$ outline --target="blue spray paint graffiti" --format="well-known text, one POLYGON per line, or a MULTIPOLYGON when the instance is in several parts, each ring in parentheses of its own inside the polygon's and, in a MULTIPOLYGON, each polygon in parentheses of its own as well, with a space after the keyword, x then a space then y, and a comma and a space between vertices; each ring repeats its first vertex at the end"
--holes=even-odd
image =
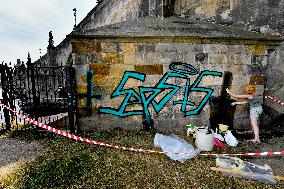
POLYGON ((187 116, 199 114, 204 107, 208 101, 214 90, 209 88, 203 87, 198 87, 202 79, 207 76, 215 76, 222 77, 222 72, 212 71, 205 70, 201 72, 195 80, 191 86, 190 82, 190 78, 186 75, 198 75, 198 70, 191 65, 186 63, 175 62, 170 64, 169 68, 171 71, 166 72, 157 84, 153 87, 147 87, 139 86, 139 94, 133 89, 124 89, 124 86, 128 80, 128 79, 132 78, 144 82, 146 75, 141 73, 126 71, 119 84, 110 97, 113 98, 123 95, 126 95, 123 101, 118 109, 113 108, 109 107, 100 107, 98 112, 102 113, 109 114, 121 117, 125 117, 135 115, 144 115, 148 124, 150 124, 151 119, 151 115, 149 110, 149 106, 152 105, 156 113, 159 113, 163 108, 183 86, 176 85, 167 83, 168 78, 180 78, 186 80, 185 92, 182 100, 174 101, 173 104, 176 105, 180 104, 181 108, 180 110, 187 116), (195 106, 194 102, 188 100, 190 92, 205 92, 206 94, 196 109, 191 110, 187 110, 187 106, 195 106), (126 111, 127 106, 131 106, 134 105, 141 105, 143 108, 143 110, 126 111), (159 94, 166 91, 170 90, 158 103, 155 99, 159 94), (186 69, 181 69, 182 66, 186 69))

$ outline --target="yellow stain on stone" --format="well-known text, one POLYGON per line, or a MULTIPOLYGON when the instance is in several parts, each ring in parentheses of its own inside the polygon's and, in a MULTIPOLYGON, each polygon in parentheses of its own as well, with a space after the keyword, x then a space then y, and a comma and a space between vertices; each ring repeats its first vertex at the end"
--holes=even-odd
POLYGON ((123 43, 123 52, 127 54, 130 53, 128 54, 133 53, 135 52, 135 47, 133 43, 123 43))
POLYGON ((92 70, 94 75, 100 75, 105 76, 110 74, 110 64, 89 64, 89 70, 92 70))
POLYGON ((249 45, 247 49, 249 54, 260 55, 265 55, 265 52, 266 46, 258 45, 249 45))
POLYGON ((101 63, 115 64, 124 63, 124 56, 120 54, 112 52, 108 53, 106 53, 102 54, 101 61, 101 63))
POLYGON ((143 73, 147 75, 163 75, 163 65, 135 65, 134 68, 135 71, 141 73, 143 73))
POLYGON ((185 12, 195 10, 196 13, 205 15, 207 17, 216 16, 218 11, 222 9, 232 10, 238 5, 239 1, 240 0, 208 0, 204 1, 196 0, 179 0, 181 1, 176 1, 180 3, 176 3, 175 8, 177 10, 180 12, 184 13, 185 12))
POLYGON ((85 74, 81 76, 81 81, 84 83, 88 82, 87 81, 86 75, 85 74))
POLYGON ((102 86, 106 84, 106 77, 101 75, 94 75, 93 78, 93 85, 98 86, 102 86))
POLYGON ((102 51, 101 43, 97 43, 83 42, 72 42, 72 53, 76 53, 89 52, 96 52, 98 53, 102 51))
POLYGON ((78 100, 78 104, 77 104, 79 108, 83 108, 86 107, 86 98, 83 98, 78 100))
POLYGON ((125 71, 134 71, 134 65, 118 64, 114 64, 110 66, 110 75, 114 77, 122 77, 124 75, 125 71))
POLYGON ((250 78, 250 82, 248 83, 255 85, 264 85, 265 83, 265 79, 267 78, 263 75, 252 75, 250 78))
POLYGON ((87 86, 82 85, 78 85, 77 88, 77 92, 80 94, 85 94, 87 91, 87 86))

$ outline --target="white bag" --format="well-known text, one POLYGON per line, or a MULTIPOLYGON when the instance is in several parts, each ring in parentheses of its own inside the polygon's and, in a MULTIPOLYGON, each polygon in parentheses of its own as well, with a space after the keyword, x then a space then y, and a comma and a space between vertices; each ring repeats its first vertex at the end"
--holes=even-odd
POLYGON ((228 145, 233 147, 237 146, 238 142, 237 140, 233 135, 229 129, 224 137, 225 139, 225 140, 228 145))
POLYGON ((222 135, 217 133, 217 127, 216 130, 214 134, 214 138, 216 138, 220 140, 220 141, 224 141, 224 139, 222 135))
POLYGON ((161 148, 164 152, 171 152, 166 154, 170 159, 179 161, 182 163, 183 163, 188 159, 194 158, 195 157, 197 152, 195 151, 193 146, 181 138, 177 136, 173 135, 174 136, 168 136, 156 133, 154 140, 154 146, 157 147, 161 148), (190 154, 173 154, 176 152, 187 152, 190 154))

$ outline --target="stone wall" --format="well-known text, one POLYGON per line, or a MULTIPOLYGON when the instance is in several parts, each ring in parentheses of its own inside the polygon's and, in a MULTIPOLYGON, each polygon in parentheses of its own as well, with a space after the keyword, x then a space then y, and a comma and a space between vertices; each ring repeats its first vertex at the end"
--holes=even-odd
POLYGON ((140 5, 142 0, 104 0, 95 7, 78 26, 76 30, 79 31, 83 31, 107 25, 113 24, 124 21, 134 19, 139 17, 140 5))
MULTIPOLYGON (((125 71, 139 72, 146 74, 146 79, 144 82, 133 79, 128 80, 123 89, 134 89, 138 93, 138 86, 151 87, 155 86, 165 73, 169 71, 169 65, 173 62, 185 62, 194 66, 199 72, 205 70, 224 72, 229 70, 233 75, 232 91, 236 93, 243 93, 243 85, 250 82, 257 83, 259 95, 263 94, 264 74, 263 69, 268 63, 269 52, 270 47, 263 45, 241 45, 219 44, 214 43, 210 44, 198 44, 191 41, 179 43, 165 42, 152 43, 151 41, 145 42, 127 42, 116 40, 110 40, 90 39, 88 40, 73 40, 72 47, 73 64, 77 72, 77 90, 81 93, 86 93, 86 71, 91 70, 94 75, 93 80, 93 93, 103 95, 102 100, 93 100, 93 116, 79 118, 83 129, 91 129, 95 128, 104 129, 112 129, 116 127, 121 127, 125 129, 142 129, 142 121, 141 116, 133 116, 122 118, 112 115, 98 113, 98 107, 110 107, 118 109, 126 95, 122 95, 118 97, 110 98, 110 96, 119 84, 125 71)), ((168 129, 180 130, 184 129, 184 125, 192 122, 200 125, 209 124, 210 109, 208 103, 200 114, 187 117, 180 110, 180 105, 173 105, 173 101, 182 100, 185 88, 183 87, 178 92, 165 106, 159 114, 155 114, 152 107, 150 110, 153 119, 155 123, 155 127, 161 130, 170 130, 168 129)), ((235 116, 235 128, 246 128, 250 125, 245 119, 249 121, 247 111, 248 106, 244 105, 238 107, 235 116)), ((213 96, 219 96, 222 83, 222 77, 217 77, 209 76, 202 79, 200 86, 208 87, 214 89, 213 96)), ((198 105, 206 93, 194 92, 189 97, 198 105)), ((167 83, 185 86, 185 80, 177 78, 169 78, 167 83)), ((79 100, 80 112, 84 116, 83 108, 86 107, 86 99, 79 100)), ((134 106, 126 110, 132 110, 141 109, 143 106, 134 106)), ((192 83, 197 75, 190 77, 192 83)), ((164 94, 158 97, 158 99, 162 98, 164 94)))
MULTIPOLYGON (((283 101, 284 87, 284 45, 282 45, 271 51, 271 56, 269 56, 268 61, 269 66, 268 66, 266 70, 267 82, 267 86, 270 97, 271 96, 279 100, 283 101)), ((268 99, 266 101, 265 99, 265 104, 266 110, 272 120, 277 119, 280 115, 284 116, 284 107, 268 99)), ((271 124, 270 123, 266 121, 266 122, 263 123, 271 124)))
POLYGON ((72 58, 72 49, 71 42, 67 40, 65 40, 60 44, 61 45, 57 47, 56 60, 57 65, 61 65, 62 62, 62 65, 65 65, 69 63, 70 61, 71 56, 72 58))
POLYGON ((241 0, 181 0, 176 0, 175 5, 175 14, 182 14, 187 16, 193 18, 215 22, 220 24, 231 25, 236 25, 252 31, 258 31, 264 33, 274 33, 276 36, 278 31, 284 35, 284 0, 255 0, 253 1, 241 0))

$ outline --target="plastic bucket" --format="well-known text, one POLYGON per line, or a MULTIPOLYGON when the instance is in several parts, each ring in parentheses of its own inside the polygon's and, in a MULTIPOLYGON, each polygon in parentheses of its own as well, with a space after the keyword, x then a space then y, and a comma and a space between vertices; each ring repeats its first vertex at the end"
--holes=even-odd
POLYGON ((205 134, 207 133, 207 129, 198 129, 196 132, 196 139, 195 141, 196 147, 202 151, 211 151, 213 150, 214 142, 214 133, 211 129, 211 134, 205 134))

